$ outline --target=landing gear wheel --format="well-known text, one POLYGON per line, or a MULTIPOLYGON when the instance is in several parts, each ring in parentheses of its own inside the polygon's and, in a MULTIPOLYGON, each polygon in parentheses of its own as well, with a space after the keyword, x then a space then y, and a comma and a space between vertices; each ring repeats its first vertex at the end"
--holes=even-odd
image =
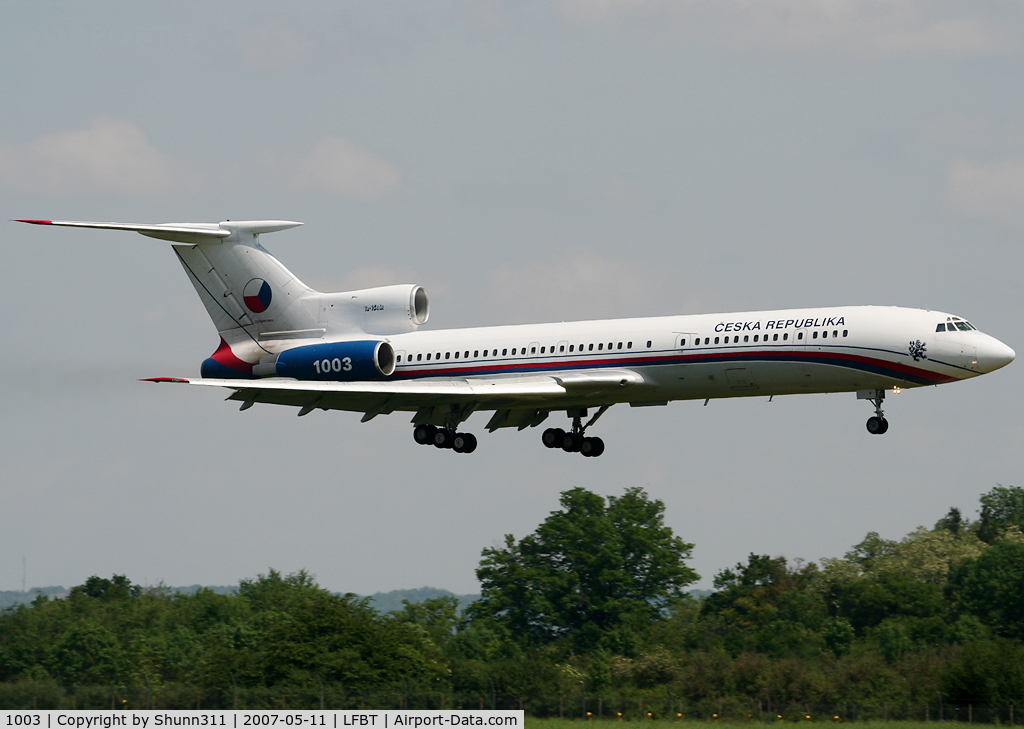
POLYGON ((582 435, 574 433, 568 433, 563 436, 561 443, 562 450, 566 452, 579 452, 581 448, 583 440, 584 440, 582 435))
POLYGON ((451 448, 454 440, 454 434, 450 431, 443 429, 437 429, 433 436, 433 445, 438 448, 451 448))
POLYGON ((452 441, 452 449, 458 453, 471 453, 477 448, 477 439, 473 434, 467 433, 456 433, 452 441))
POLYGON ((582 442, 579 450, 584 457, 598 457, 603 453, 605 448, 603 440, 598 437, 585 437, 582 442))
POLYGON ((544 431, 542 435, 542 442, 545 447, 550 448, 556 448, 561 447, 562 441, 566 434, 565 431, 559 428, 549 428, 544 431))
POLYGON ((873 416, 867 420, 866 427, 869 433, 874 434, 882 434, 886 432, 888 428, 888 423, 883 417, 873 416))
POLYGON ((421 424, 416 426, 413 433, 415 442, 421 445, 429 445, 433 443, 434 435, 437 429, 432 425, 421 424))

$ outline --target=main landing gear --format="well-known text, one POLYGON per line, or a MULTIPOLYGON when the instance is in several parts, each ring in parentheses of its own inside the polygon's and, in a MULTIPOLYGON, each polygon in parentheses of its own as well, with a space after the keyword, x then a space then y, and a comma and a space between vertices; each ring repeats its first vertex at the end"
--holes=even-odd
POLYGON ((549 448, 560 448, 566 452, 577 452, 586 457, 598 457, 604 452, 605 446, 602 438, 585 436, 586 429, 595 423, 598 419, 610 406, 606 405, 601 407, 592 419, 583 426, 581 418, 586 416, 588 411, 584 408, 568 412, 573 418, 572 430, 568 432, 560 428, 550 428, 545 430, 542 435, 542 443, 549 448))
POLYGON ((441 449, 451 449, 458 453, 471 453, 477 448, 477 439, 473 434, 457 432, 452 428, 439 428, 433 425, 421 424, 414 428, 414 440, 420 445, 432 445, 441 449))
POLYGON ((882 405, 885 395, 885 390, 878 389, 874 391, 873 396, 866 398, 875 405, 875 416, 870 417, 867 421, 866 426, 868 432, 874 435, 880 435, 886 433, 889 426, 888 422, 884 416, 882 405))

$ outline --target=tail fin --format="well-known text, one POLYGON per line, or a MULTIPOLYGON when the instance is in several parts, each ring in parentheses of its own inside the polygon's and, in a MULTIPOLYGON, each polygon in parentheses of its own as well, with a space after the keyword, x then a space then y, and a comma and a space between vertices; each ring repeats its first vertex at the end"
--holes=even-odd
POLYGON ((222 342, 216 353, 203 364, 203 376, 251 376, 251 366, 270 353, 269 342, 310 336, 319 337, 326 327, 319 313, 320 294, 304 284, 258 243, 260 233, 280 231, 302 224, 290 221, 227 221, 216 224, 191 223, 150 225, 39 220, 20 220, 32 224, 135 231, 147 236, 173 242, 175 251, 221 336, 222 342))

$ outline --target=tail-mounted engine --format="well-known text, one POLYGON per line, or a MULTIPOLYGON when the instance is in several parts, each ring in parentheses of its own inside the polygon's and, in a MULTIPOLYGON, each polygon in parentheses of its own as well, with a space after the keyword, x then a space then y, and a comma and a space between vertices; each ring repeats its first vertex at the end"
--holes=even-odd
POLYGON ((429 316, 429 302, 426 292, 420 285, 402 284, 339 293, 323 294, 320 299, 321 312, 329 323, 331 332, 356 331, 385 335, 413 331, 426 322, 429 316))
POLYGON ((395 371, 395 351, 388 342, 375 340, 337 342, 303 346, 287 350, 254 366, 253 374, 259 377, 279 376, 305 380, 340 381, 378 380, 389 376, 395 371))

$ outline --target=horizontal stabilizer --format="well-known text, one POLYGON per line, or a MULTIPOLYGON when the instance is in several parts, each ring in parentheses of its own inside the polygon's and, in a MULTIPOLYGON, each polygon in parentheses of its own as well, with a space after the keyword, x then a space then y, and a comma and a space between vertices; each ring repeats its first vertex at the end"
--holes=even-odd
POLYGON ((283 230, 299 226, 301 222, 275 220, 253 221, 226 221, 219 223, 182 223, 148 224, 20 219, 15 221, 38 225, 134 231, 153 238, 184 243, 214 242, 231 237, 246 234, 252 235, 283 230))

